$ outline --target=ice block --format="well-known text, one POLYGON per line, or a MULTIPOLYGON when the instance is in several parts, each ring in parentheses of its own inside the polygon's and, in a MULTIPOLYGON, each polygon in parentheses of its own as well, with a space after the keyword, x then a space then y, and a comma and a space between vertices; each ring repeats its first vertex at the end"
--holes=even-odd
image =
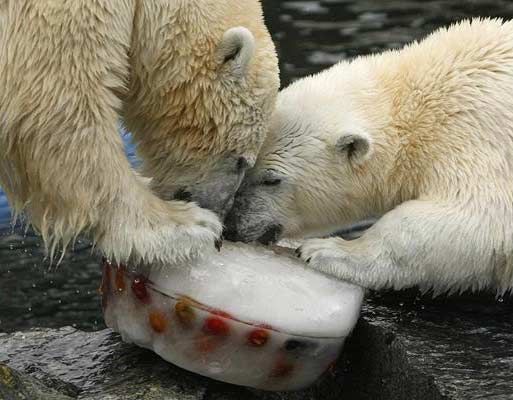
POLYGON ((120 333, 123 340, 152 350, 166 360, 183 368, 221 381, 268 390, 294 390, 304 388, 312 383, 335 362, 346 338, 357 321, 363 297, 363 289, 342 281, 335 280, 305 267, 301 261, 289 255, 287 249, 271 249, 261 246, 225 242, 221 252, 196 261, 190 264, 158 269, 134 270, 105 260, 103 265, 102 302, 106 325, 120 333))

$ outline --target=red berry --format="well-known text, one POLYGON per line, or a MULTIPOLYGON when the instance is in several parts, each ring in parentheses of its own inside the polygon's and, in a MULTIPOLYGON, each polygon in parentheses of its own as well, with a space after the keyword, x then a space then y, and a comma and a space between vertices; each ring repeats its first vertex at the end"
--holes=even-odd
POLYGON ((264 346, 267 342, 269 338, 269 333, 267 330, 263 329, 254 329, 248 334, 247 341, 248 344, 255 347, 260 347, 264 346))
POLYGON ((270 374, 271 377, 276 378, 283 378, 290 375, 293 371, 295 366, 291 363, 283 360, 278 360, 275 364, 270 374))
POLYGON ((225 336, 229 335, 230 328, 228 324, 224 319, 217 317, 210 317, 206 319, 203 328, 204 332, 212 335, 221 336, 225 336))
POLYGON ((168 320, 167 322, 165 315, 162 312, 158 311, 152 311, 149 315, 149 323, 153 330, 157 333, 161 333, 165 331, 168 324, 168 320))
POLYGON ((145 304, 149 304, 150 302, 150 296, 147 290, 146 285, 146 278, 143 276, 138 275, 140 276, 135 277, 132 283, 131 287, 134 294, 141 302, 145 304))

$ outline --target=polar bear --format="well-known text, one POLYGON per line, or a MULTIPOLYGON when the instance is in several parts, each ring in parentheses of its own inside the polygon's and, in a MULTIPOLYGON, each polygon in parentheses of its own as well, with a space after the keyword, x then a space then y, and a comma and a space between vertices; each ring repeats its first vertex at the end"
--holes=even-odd
POLYGON ((476 18, 437 31, 418 43, 413 43, 400 50, 358 58, 350 62, 342 62, 319 74, 297 81, 280 93, 270 129, 254 168, 246 176, 227 221, 227 236, 233 240, 271 242, 283 237, 312 237, 326 235, 338 228, 373 215, 383 216, 359 238, 349 241, 338 238, 308 239, 298 250, 299 255, 315 269, 372 289, 418 287, 435 292, 492 289, 502 293, 513 287, 513 22, 476 18))
POLYGON ((264 24, 261 5, 258 0, 155 0, 146 2, 133 0, 64 1, 42 0, 0 0, 0 183, 17 212, 24 211, 33 225, 40 230, 52 254, 58 244, 66 245, 82 232, 90 234, 108 257, 121 261, 156 263, 174 263, 213 249, 221 234, 222 224, 218 216, 196 204, 212 209, 222 216, 225 208, 229 207, 246 169, 253 164, 263 139, 279 87, 277 56, 269 33, 264 24), (144 165, 141 174, 134 172, 127 161, 118 131, 120 121, 133 134, 144 165))

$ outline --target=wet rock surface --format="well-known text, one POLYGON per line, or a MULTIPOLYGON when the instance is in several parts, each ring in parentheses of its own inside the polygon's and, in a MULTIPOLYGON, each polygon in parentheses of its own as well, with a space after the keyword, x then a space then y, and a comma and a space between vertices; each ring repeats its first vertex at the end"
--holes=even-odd
POLYGON ((48 399, 63 400, 72 399, 72 398, 52 388, 47 387, 44 383, 28 375, 20 373, 8 367, 7 365, 0 363, 0 398, 4 400, 31 399, 48 399))
POLYGON ((291 399, 338 398, 342 392, 339 373, 334 370, 316 385, 304 391, 287 394, 262 392, 221 383, 193 374, 167 363, 151 352, 128 344, 122 343, 118 335, 109 330, 87 333, 69 327, 60 329, 35 329, 25 332, 0 335, 0 360, 21 375, 30 375, 35 384, 40 390, 29 397, 22 397, 23 393, 28 390, 24 385, 12 386, 0 380, 0 393, 6 393, 5 399, 27 398, 33 400, 58 398, 140 400, 167 399, 185 400, 204 399, 224 399, 228 400, 251 399, 291 399), (54 388, 54 394, 45 391, 49 387, 54 388), (55 393, 59 393, 59 397, 52 397, 55 393))
POLYGON ((121 342, 119 336, 109 330, 94 332, 83 332, 70 327, 58 329, 39 329, 0 335, 0 399, 102 399, 253 400, 352 399, 421 400, 456 399, 513 399, 513 363, 512 300, 508 298, 501 302, 494 299, 427 300, 410 293, 370 296, 365 306, 361 318, 336 367, 311 388, 300 392, 276 393, 258 391, 216 382, 188 372, 167 363, 151 352, 121 342))
POLYGON ((500 400, 513 399, 513 296, 496 298, 493 294, 446 296, 433 299, 428 296, 420 296, 416 290, 371 295, 364 307, 361 320, 347 349, 347 357, 352 361, 350 378, 346 383, 348 389, 355 388, 360 392, 356 398, 369 399, 373 398, 394 399, 489 399, 500 400), (379 397, 371 396, 379 391, 379 397))

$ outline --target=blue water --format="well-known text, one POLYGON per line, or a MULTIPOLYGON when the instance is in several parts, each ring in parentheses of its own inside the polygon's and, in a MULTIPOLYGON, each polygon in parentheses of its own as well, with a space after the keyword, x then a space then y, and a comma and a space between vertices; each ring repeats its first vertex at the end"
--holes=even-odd
POLYGON ((8 224, 11 218, 10 208, 4 193, 0 187, 0 229, 8 224))

